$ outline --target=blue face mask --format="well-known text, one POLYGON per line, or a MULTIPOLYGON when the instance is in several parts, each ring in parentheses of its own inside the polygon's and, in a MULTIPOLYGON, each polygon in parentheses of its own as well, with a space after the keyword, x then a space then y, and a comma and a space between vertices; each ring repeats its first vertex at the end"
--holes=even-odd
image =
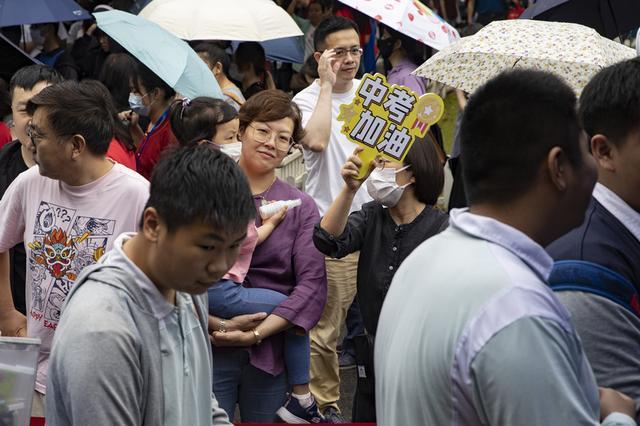
POLYGON ((149 106, 144 105, 143 100, 143 96, 137 95, 134 93, 130 93, 128 101, 130 106, 131 110, 141 116, 149 116, 149 106))

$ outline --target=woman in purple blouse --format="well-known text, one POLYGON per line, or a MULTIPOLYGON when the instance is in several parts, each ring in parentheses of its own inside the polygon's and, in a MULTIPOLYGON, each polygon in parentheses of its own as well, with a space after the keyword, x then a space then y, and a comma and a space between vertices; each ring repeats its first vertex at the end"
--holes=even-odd
MULTIPOLYGON (((300 139, 303 135, 299 110, 285 93, 277 90, 268 90, 256 94, 243 105, 239 112, 240 126, 239 136, 243 145, 239 164, 247 177, 253 194, 256 208, 271 201, 301 199, 301 205, 287 211, 285 217, 268 238, 255 249, 248 274, 244 286, 274 290, 289 296, 260 323, 227 320, 224 333, 214 332, 213 388, 220 405, 233 415, 237 401, 243 422, 272 422, 276 417, 276 411, 282 406, 289 388, 283 361, 283 332, 292 328, 299 332, 307 333, 319 320, 326 301, 326 281, 324 257, 315 247, 312 240, 315 225, 320 219, 316 205, 308 195, 277 178, 274 172, 291 148, 291 141, 300 139)), ((261 226, 259 214, 255 225, 261 226)))

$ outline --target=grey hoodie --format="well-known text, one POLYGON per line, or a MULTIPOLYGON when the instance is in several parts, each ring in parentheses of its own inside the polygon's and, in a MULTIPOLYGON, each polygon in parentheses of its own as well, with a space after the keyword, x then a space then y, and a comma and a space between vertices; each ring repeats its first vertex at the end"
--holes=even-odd
MULTIPOLYGON (((176 405, 180 401, 164 401, 163 386, 171 386, 171 383, 163 383, 159 325, 147 299, 131 274, 120 267, 99 263, 85 269, 76 281, 68 296, 54 341, 50 360, 46 401, 46 425, 141 425, 158 426, 164 423, 165 404, 176 405), (72 298, 83 288, 77 301, 72 298), (117 358, 108 356, 117 353, 117 358)), ((202 296, 193 296, 202 331, 208 342, 206 298, 202 296)), ((224 410, 219 408, 215 396, 211 393, 211 425, 231 425, 224 410)), ((201 380, 211 380, 211 347, 207 353, 209 370, 193 372, 201 380)))

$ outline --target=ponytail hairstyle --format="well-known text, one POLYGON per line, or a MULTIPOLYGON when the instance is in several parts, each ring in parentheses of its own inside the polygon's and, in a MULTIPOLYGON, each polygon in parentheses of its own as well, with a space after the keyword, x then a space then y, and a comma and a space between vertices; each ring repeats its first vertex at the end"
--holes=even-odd
POLYGON ((203 140, 207 140, 211 141, 215 138, 217 126, 228 122, 238 117, 238 114, 234 107, 222 100, 208 97, 198 97, 192 100, 185 98, 181 100, 174 101, 170 107, 169 118, 171 130, 181 146, 188 146, 196 144, 203 140))

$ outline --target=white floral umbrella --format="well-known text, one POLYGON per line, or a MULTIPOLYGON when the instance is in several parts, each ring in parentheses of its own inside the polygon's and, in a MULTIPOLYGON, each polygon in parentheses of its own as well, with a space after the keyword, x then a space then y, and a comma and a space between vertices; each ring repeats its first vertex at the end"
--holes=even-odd
POLYGON ((503 70, 514 68, 531 68, 553 72, 562 78, 579 94, 594 74, 603 68, 613 64, 636 56, 635 50, 601 36, 595 30, 578 24, 524 20, 494 21, 474 35, 463 38, 458 42, 440 51, 415 70, 413 74, 427 78, 470 93, 503 70))

